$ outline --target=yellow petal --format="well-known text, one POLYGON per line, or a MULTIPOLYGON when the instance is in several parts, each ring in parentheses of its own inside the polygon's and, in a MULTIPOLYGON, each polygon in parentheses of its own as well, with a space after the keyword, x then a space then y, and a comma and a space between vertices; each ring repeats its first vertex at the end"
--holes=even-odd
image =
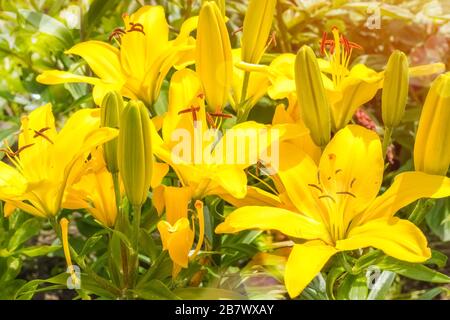
POLYGON ((188 213, 188 206, 191 199, 192 193, 191 189, 188 187, 165 187, 164 196, 165 205, 166 209, 166 217, 167 221, 171 224, 175 224, 178 220, 182 218, 186 218, 188 213))
POLYGON ((373 220, 351 229, 348 234, 346 239, 337 241, 336 248, 340 250, 352 250, 370 247, 378 248, 388 255, 403 261, 412 262, 423 262, 431 257, 431 252, 427 245, 427 241, 421 230, 411 222, 394 217, 392 218, 384 218, 373 220))
POLYGON ((383 217, 392 217, 400 209, 421 198, 442 198, 450 196, 450 179, 444 176, 430 175, 420 172, 405 172, 396 176, 393 183, 382 195, 377 197, 364 212, 361 217, 360 222, 367 221, 371 219, 377 219, 383 217))
POLYGON ((100 79, 94 77, 90 77, 79 75, 64 71, 56 70, 48 70, 37 76, 36 81, 40 83, 52 85, 56 84, 69 83, 88 83, 94 85, 101 83, 100 79))
MULTIPOLYGON (((134 70, 140 73, 149 69, 154 62, 166 48, 168 45, 169 31, 169 27, 165 17, 164 7, 160 6, 143 6, 129 17, 128 24, 124 27, 129 28, 129 22, 142 24, 145 35, 139 32, 130 32, 122 37, 121 53, 122 55, 122 51, 128 51, 127 57, 131 59, 125 61, 122 58, 122 62, 128 71, 134 70), (143 70, 137 70, 141 62, 136 63, 142 56, 143 70), (134 43, 124 43, 126 37, 133 38, 134 43), (131 51, 135 49, 140 51, 131 51), (126 46, 129 44, 132 46, 126 46)), ((136 73, 130 72, 131 76, 136 73)), ((138 78, 143 79, 139 75, 138 78)))
POLYGON ((5 200, 11 197, 20 196, 26 191, 27 187, 27 181, 18 171, 12 167, 1 161, 0 162, 0 199, 5 200))
POLYGON ((312 241, 302 244, 295 244, 290 254, 286 265, 285 276, 285 285, 291 298, 298 296, 304 289, 316 276, 321 270, 327 262, 334 254, 338 252, 335 248, 320 241, 312 241))
POLYGON ((246 207, 238 208, 226 217, 225 221, 218 226, 215 231, 217 233, 235 233, 244 230, 252 229, 271 230, 277 230, 289 236, 304 239, 322 239, 329 242, 329 236, 327 231, 324 227, 322 223, 303 215, 279 208, 270 207, 248 206, 246 207))
POLYGON ((326 201, 337 210, 331 212, 331 215, 338 215, 329 219, 342 219, 342 214, 344 217, 343 223, 345 225, 357 214, 367 207, 375 198, 379 191, 382 181, 384 166, 381 144, 379 138, 375 132, 356 125, 350 125, 338 132, 324 150, 319 167, 321 184, 324 189, 324 193, 333 197, 334 202, 326 201))
POLYGON ((116 48, 104 42, 98 41, 86 41, 78 44, 65 52, 67 54, 74 54, 82 57, 97 76, 103 80, 112 83, 123 82, 123 77, 121 65, 119 58, 119 50, 116 48))
MULTIPOLYGON (((189 130, 189 132, 193 133, 193 125, 194 121, 192 113, 190 112, 179 114, 179 112, 193 107, 195 108, 200 106, 200 101, 199 96, 202 91, 202 86, 198 75, 193 71, 189 69, 184 69, 174 73, 170 82, 169 95, 169 102, 168 111, 164 119, 163 128, 162 132, 164 141, 169 142, 173 138, 171 136, 175 129, 182 129, 189 130)), ((202 121, 202 125, 206 128, 206 116, 201 115, 205 112, 200 109, 200 112, 196 112, 197 120, 202 121)))
POLYGON ((342 128, 348 124, 357 108, 372 99, 380 88, 383 80, 382 74, 377 73, 374 71, 361 64, 358 64, 352 68, 349 75, 345 77, 340 85, 339 89, 342 93, 342 100, 335 103, 332 107, 332 118, 333 130, 336 131, 342 128))
POLYGON ((236 207, 251 206, 270 206, 277 207, 281 205, 281 202, 278 196, 253 186, 248 186, 246 195, 243 199, 238 199, 228 194, 223 194, 219 196, 229 203, 236 207))
POLYGON ((313 218, 319 221, 326 221, 328 216, 325 212, 324 208, 315 194, 313 185, 317 184, 318 169, 314 161, 306 154, 302 150, 291 143, 285 142, 280 144, 280 167, 278 171, 278 175, 283 185, 290 200, 300 212, 313 218))
POLYGON ((161 235, 164 250, 168 250, 171 259, 177 264, 185 268, 188 266, 189 257, 189 253, 193 244, 194 238, 194 234, 189 225, 189 220, 186 218, 182 218, 177 221, 173 226, 165 221, 160 221, 157 226, 159 231, 161 235))
POLYGON ((6 202, 4 205, 3 211, 4 213, 4 217, 7 218, 12 215, 17 208, 16 206, 9 202, 6 202))
POLYGON ((151 180, 151 187, 154 188, 158 187, 161 183, 163 179, 166 175, 168 173, 169 167, 167 164, 154 161, 153 164, 153 174, 151 180))

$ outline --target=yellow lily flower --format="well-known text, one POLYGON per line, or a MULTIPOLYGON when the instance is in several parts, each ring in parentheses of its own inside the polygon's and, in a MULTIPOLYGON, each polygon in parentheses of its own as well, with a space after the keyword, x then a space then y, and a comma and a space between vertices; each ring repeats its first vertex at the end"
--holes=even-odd
MULTIPOLYGON (((162 139, 154 129, 152 140, 155 155, 172 167, 177 174, 183 186, 190 186, 193 191, 192 196, 196 199, 200 199, 208 195, 216 195, 228 193, 238 198, 244 197, 246 192, 247 178, 244 169, 258 161, 258 151, 265 150, 276 136, 271 134, 271 130, 267 129, 265 138, 257 136, 263 133, 267 126, 253 122, 245 122, 235 126, 221 137, 215 124, 222 114, 211 114, 208 122, 203 98, 202 87, 199 77, 193 70, 185 69, 176 72, 172 78, 169 90, 169 102, 168 111, 164 118, 162 128, 162 139), (237 129, 241 129, 245 132, 251 131, 257 135, 252 138, 259 142, 258 148, 250 148, 250 144, 257 145, 246 136, 238 143, 240 137, 236 137, 237 129), (217 116, 216 121, 211 118, 217 116), (234 149, 230 150, 229 145, 234 149)), ((279 136, 281 137, 287 129, 281 126, 276 128, 280 130, 279 136)), ((293 131, 292 136, 306 134, 299 130, 293 131)))
POLYGON ((196 28, 197 16, 185 21, 177 38, 169 41, 169 27, 165 17, 164 7, 160 6, 143 6, 133 14, 123 16, 124 28, 116 28, 111 35, 110 40, 116 39, 120 48, 101 41, 88 41, 80 43, 65 52, 67 54, 74 54, 82 57, 93 71, 97 77, 89 77, 64 71, 54 70, 46 71, 37 77, 38 82, 51 85, 65 83, 77 82, 88 83, 94 85, 93 96, 96 103, 100 106, 103 96, 109 91, 116 90, 128 98, 143 101, 149 106, 158 98, 162 83, 167 74, 173 66, 179 68, 194 62, 195 40, 188 35, 196 28))
POLYGON ((217 227, 216 233, 233 233, 248 229, 278 230, 296 241, 286 265, 285 284, 291 298, 299 295, 333 255, 341 251, 353 250, 369 247, 374 247, 397 259, 415 263, 422 262, 430 258, 431 252, 427 245, 427 241, 420 229, 411 222, 393 216, 398 210, 420 198, 441 198, 450 196, 450 179, 442 176, 429 175, 421 172, 406 172, 398 175, 391 186, 381 195, 377 196, 382 182, 384 166, 381 144, 378 136, 372 131, 356 125, 350 125, 337 132, 325 149, 318 165, 307 155, 299 150, 286 159, 281 165, 278 175, 285 188, 286 193, 294 207, 288 210, 282 208, 263 206, 248 206, 239 208, 226 217, 225 221, 217 227), (296 239, 307 240, 299 243, 296 239))
POLYGON ((159 214, 161 215, 165 207, 166 219, 159 222, 157 226, 160 233, 163 246, 163 250, 168 250, 170 258, 174 262, 172 275, 175 278, 182 268, 188 268, 189 258, 193 259, 198 253, 203 243, 204 237, 204 222, 203 203, 198 200, 195 203, 196 212, 199 225, 199 236, 197 244, 192 254, 190 254, 195 238, 195 227, 194 218, 192 218, 192 228, 189 221, 188 209, 192 196, 192 190, 188 187, 180 187, 182 188, 161 186, 154 193, 153 202, 159 214))
POLYGON ((118 130, 109 128, 100 128, 100 109, 84 109, 73 114, 60 132, 56 131, 51 105, 47 104, 33 111, 27 116, 23 116, 17 151, 13 152, 9 147, 4 150, 13 166, 0 161, 0 199, 6 202, 5 211, 6 216, 10 215, 14 209, 18 208, 33 215, 40 217, 51 217, 57 215, 60 210, 66 189, 72 185, 78 169, 77 161, 87 155, 94 148, 116 137, 118 130))
POLYGON ((450 120, 450 71, 436 78, 432 85, 425 101, 419 123, 414 149, 414 164, 416 170, 432 174, 442 175, 446 175, 449 168, 450 160, 450 131, 448 127, 450 120))

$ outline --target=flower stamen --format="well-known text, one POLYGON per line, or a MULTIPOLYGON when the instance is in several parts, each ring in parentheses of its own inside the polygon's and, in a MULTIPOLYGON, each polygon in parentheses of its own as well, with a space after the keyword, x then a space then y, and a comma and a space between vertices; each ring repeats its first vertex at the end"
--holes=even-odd
POLYGON ((52 140, 46 135, 43 133, 46 131, 50 129, 51 128, 45 127, 47 128, 40 129, 39 131, 33 130, 35 134, 34 134, 33 138, 41 137, 48 141, 49 143, 54 144, 52 140))
POLYGON ((144 28, 144 26, 140 23, 136 23, 130 22, 129 24, 131 25, 130 29, 126 31, 129 32, 139 32, 145 35, 144 28))

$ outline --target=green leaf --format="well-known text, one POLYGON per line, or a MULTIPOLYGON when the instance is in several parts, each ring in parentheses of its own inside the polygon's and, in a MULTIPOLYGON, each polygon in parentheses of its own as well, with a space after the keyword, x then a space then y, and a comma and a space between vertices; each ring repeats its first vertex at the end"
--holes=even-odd
POLYGON ((20 16, 24 18, 27 23, 28 23, 36 29, 45 34, 53 36, 62 42, 65 48, 72 46, 74 42, 71 34, 68 28, 64 24, 57 20, 47 15, 42 13, 24 9, 19 9, 18 11, 20 16))
POLYGON ((238 300, 247 300, 248 298, 236 292, 229 290, 214 288, 201 288, 197 287, 195 288, 179 288, 174 290, 174 293, 179 297, 184 300, 217 300, 221 299, 238 300))
POLYGON ((435 234, 443 241, 450 241, 450 198, 446 198, 444 199, 440 199, 436 200, 434 207, 429 211, 426 217, 427 224, 433 232, 435 234))
MULTIPOLYGON (((39 285, 47 283, 57 285, 66 286, 70 275, 67 273, 61 273, 51 278, 44 280, 34 280, 29 282, 25 284, 18 290, 16 294, 15 299, 22 300, 27 300, 31 299, 37 291, 39 285)), ((82 273, 80 276, 81 278, 81 290, 85 290, 100 297, 111 299, 115 299, 116 297, 108 291, 98 286, 98 284, 87 276, 88 275, 82 273)), ((40 291, 48 291, 54 288, 50 286, 38 290, 40 291)))
POLYGON ((443 293, 447 292, 446 288, 438 287, 436 288, 434 288, 427 291, 418 297, 417 300, 431 300, 443 293))
POLYGON ((334 293, 334 286, 336 281, 345 271, 346 270, 342 267, 338 267, 331 269, 327 276, 326 281, 326 291, 329 298, 330 299, 334 300, 336 299, 334 293))
POLYGON ((368 294, 367 279, 364 273, 357 275, 353 275, 349 274, 347 275, 339 288, 337 292, 337 299, 342 300, 366 300, 368 294))
POLYGON ((0 293, 0 300, 13 300, 15 296, 17 291, 26 283, 26 281, 21 279, 16 279, 3 283, 2 282, 0 293))
POLYGON ((139 297, 148 300, 179 300, 180 298, 175 294, 165 285, 159 280, 154 279, 136 288, 133 292, 135 294, 139 297))
POLYGON ((446 266, 448 258, 445 254, 433 249, 431 251, 432 253, 432 257, 424 263, 430 265, 430 264, 434 264, 439 268, 443 268, 446 266))
POLYGON ((119 1, 117 0, 94 0, 91 4, 88 11, 85 15, 85 22, 84 20, 85 25, 84 25, 86 36, 88 36, 94 27, 100 22, 102 17, 105 13, 114 8, 118 5, 119 1))
POLYGON ((396 276, 396 273, 389 271, 383 271, 376 281, 367 298, 367 300, 383 300, 388 292, 396 276))
POLYGON ((5 272, 1 275, 0 280, 0 287, 5 287, 5 283, 9 281, 14 280, 20 272, 22 267, 22 261, 20 258, 14 257, 8 257, 6 261, 6 268, 5 272))
POLYGON ((15 232, 11 238, 8 245, 8 251, 12 253, 14 251, 22 244, 28 240, 35 235, 39 234, 41 225, 39 221, 35 218, 31 218, 24 222, 15 232))
POLYGON ((44 245, 40 245, 38 246, 33 246, 21 249, 21 250, 16 251, 16 254, 23 254, 29 257, 33 257, 44 256, 61 249, 61 245, 50 245, 52 246, 44 245))
POLYGON ((81 258, 89 254, 96 245, 103 237, 103 235, 107 233, 107 230, 102 230, 100 231, 89 238, 88 238, 83 247, 79 255, 81 258))
POLYGON ((392 271, 397 273, 408 278, 416 280, 429 282, 434 283, 450 283, 450 277, 446 276, 446 275, 429 268, 421 264, 416 264, 397 260, 391 257, 386 257, 381 261, 377 265, 380 269, 392 271))

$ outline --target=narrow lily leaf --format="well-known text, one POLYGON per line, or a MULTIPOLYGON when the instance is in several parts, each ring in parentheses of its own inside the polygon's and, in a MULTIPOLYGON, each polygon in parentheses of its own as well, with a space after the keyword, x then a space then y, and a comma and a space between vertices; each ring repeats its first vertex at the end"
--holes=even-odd
POLYGON ((435 204, 433 208, 429 211, 426 217, 427 224, 436 235, 443 241, 450 241, 450 197, 445 199, 437 199, 435 204))
POLYGON ((446 276, 446 275, 431 269, 423 265, 411 263, 400 261, 390 257, 386 257, 386 258, 379 262, 377 265, 380 269, 392 271, 397 273, 408 278, 421 281, 425 281, 433 283, 450 283, 450 277, 446 276))
POLYGON ((333 268, 328 274, 326 280, 326 290, 327 294, 330 299, 334 300, 336 299, 334 293, 334 286, 336 281, 345 271, 346 270, 342 267, 336 267, 338 268, 333 268))
POLYGON ((40 246, 35 246, 24 248, 15 252, 18 254, 23 254, 29 257, 33 257, 44 256, 61 249, 61 246, 59 245, 45 246, 47 245, 38 245, 40 246))
POLYGON ((19 14, 32 26, 41 32, 55 37, 63 43, 65 47, 69 47, 73 45, 73 39, 71 34, 69 30, 64 24, 57 20, 45 14, 44 14, 30 10, 23 9, 19 9, 19 14))
POLYGON ((446 289, 441 287, 436 287, 438 288, 434 288, 427 291, 423 294, 419 296, 417 300, 431 300, 435 298, 441 294, 448 291, 446 289))
POLYGON ((424 263, 428 265, 434 264, 439 268, 443 268, 446 266, 448 258, 447 255, 436 250, 432 250, 432 257, 424 263))
POLYGON ((8 245, 8 251, 12 252, 16 250, 20 245, 39 233, 41 225, 37 219, 32 218, 24 222, 15 232, 11 238, 8 245))
POLYGON ((238 300, 248 300, 245 296, 239 294, 233 291, 223 289, 211 288, 181 288, 174 290, 174 293, 183 299, 188 300, 217 300, 221 299, 238 300))
POLYGON ((347 275, 338 290, 337 295, 337 300, 366 300, 368 293, 367 280, 364 273, 358 275, 347 275))
POLYGON ((132 291, 139 297, 148 300, 179 300, 180 298, 169 289, 168 289, 166 285, 160 281, 154 279, 132 291))

